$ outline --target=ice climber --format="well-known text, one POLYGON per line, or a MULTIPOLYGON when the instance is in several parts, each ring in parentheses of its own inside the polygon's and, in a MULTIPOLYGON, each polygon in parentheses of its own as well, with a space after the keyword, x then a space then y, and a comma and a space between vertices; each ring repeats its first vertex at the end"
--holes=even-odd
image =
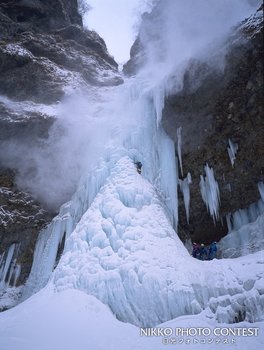
POLYGON ((211 260, 215 258, 216 258, 217 252, 217 247, 216 242, 214 242, 210 244, 209 250, 208 259, 211 260))
POLYGON ((138 161, 139 162, 135 162, 135 164, 137 168, 137 171, 140 175, 141 173, 142 163, 138 161))

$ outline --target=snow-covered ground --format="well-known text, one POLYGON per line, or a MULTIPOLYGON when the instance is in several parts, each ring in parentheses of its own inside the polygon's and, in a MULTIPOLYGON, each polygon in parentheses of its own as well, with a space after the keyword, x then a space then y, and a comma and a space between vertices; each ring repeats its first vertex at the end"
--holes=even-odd
POLYGON ((47 287, 23 303, 12 309, 1 314, 0 321, 0 350, 8 350, 74 350, 115 350, 119 349, 126 350, 155 350, 180 348, 193 349, 217 349, 222 350, 229 349, 246 350, 250 349, 254 350, 262 349, 264 342, 264 322, 251 323, 243 322, 235 325, 225 324, 217 324, 203 313, 198 315, 184 316, 163 324, 157 325, 155 329, 156 335, 159 328, 168 334, 172 332, 172 336, 145 336, 142 330, 130 324, 118 321, 107 307, 95 298, 80 291, 69 289, 59 293, 54 292, 51 287, 47 287), (188 330, 193 335, 181 335, 188 330), (208 335, 194 335, 197 331, 208 335), (245 328, 244 336, 238 334, 243 332, 245 328))

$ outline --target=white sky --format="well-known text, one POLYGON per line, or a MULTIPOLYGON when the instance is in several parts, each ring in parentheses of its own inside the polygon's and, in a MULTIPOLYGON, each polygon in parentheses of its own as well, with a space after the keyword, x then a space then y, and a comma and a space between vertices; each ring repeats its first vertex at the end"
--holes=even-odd
POLYGON ((114 56, 115 60, 119 63, 125 63, 129 58, 129 52, 137 33, 134 26, 138 23, 140 15, 143 11, 147 9, 147 3, 150 1, 142 0, 87 0, 87 3, 92 6, 92 10, 88 12, 84 18, 84 23, 90 30, 94 30, 105 40, 109 53, 114 56))

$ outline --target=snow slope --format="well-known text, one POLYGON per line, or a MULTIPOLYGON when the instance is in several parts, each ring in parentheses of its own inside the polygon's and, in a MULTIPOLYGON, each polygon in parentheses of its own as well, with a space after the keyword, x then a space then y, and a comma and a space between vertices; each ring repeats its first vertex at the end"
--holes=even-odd
MULTIPOLYGON (((154 350, 182 348, 193 349, 217 349, 222 350, 226 349, 253 350, 262 349, 264 342, 264 322, 253 324, 258 330, 259 335, 254 337, 230 336, 212 336, 208 337, 194 336, 148 337, 140 336, 140 329, 132 325, 116 320, 108 308, 95 298, 77 290, 68 290, 58 293, 54 292, 51 288, 46 288, 23 303, 12 309, 0 314, 0 350, 8 350, 74 350, 114 350, 118 349, 127 350, 154 350), (168 340, 177 340, 178 344, 166 345, 168 340)), ((209 328, 212 333, 218 325, 204 314, 193 316, 184 316, 158 326, 160 328, 171 328, 174 332, 175 328, 200 327, 209 328)), ((253 327, 250 323, 244 322, 235 326, 240 327, 253 327)), ((221 327, 227 328, 235 325, 222 324, 221 327)))

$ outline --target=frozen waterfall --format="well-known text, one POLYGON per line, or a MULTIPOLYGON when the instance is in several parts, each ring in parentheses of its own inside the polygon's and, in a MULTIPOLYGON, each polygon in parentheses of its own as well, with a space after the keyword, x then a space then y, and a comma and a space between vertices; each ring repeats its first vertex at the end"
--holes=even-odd
MULTIPOLYGON (((206 29, 201 44, 191 40, 191 45, 180 46, 186 39, 174 40, 175 15, 169 8, 177 9, 178 1, 159 2, 165 9, 159 13, 167 25, 159 40, 153 43, 148 37, 148 28, 152 36, 155 24, 146 29, 145 37, 152 60, 135 77, 126 79, 122 86, 96 89, 96 97, 88 102, 96 113, 87 114, 88 121, 106 123, 109 128, 109 137, 102 138, 103 150, 98 158, 83 173, 77 190, 70 201, 62 206, 58 215, 40 235, 35 251, 32 269, 23 293, 24 300, 47 284, 57 292, 62 294, 71 289, 75 289, 95 297, 110 308, 117 319, 139 326, 153 326, 183 315, 192 315, 205 312, 208 317, 216 322, 231 323, 241 321, 254 322, 263 320, 264 303, 263 296, 263 255, 259 252, 231 260, 200 261, 191 257, 177 235, 178 211, 177 188, 179 184, 183 194, 187 220, 189 219, 191 175, 179 182, 178 162, 183 179, 181 128, 177 129, 177 163, 175 159, 175 145, 162 128, 162 113, 164 106, 164 99, 172 88, 178 91, 182 88, 184 71, 187 62, 195 52, 206 52, 205 45, 215 37, 206 29), (142 162, 142 173, 137 173, 136 162, 142 162), (172 40, 178 44, 177 49, 173 50, 172 40)), ((207 164, 205 168, 205 175, 201 175, 200 188, 203 201, 214 220, 218 220, 220 203, 219 188, 212 168, 207 164)), ((187 8, 192 9, 197 3, 189 1, 187 8)), ((232 159, 235 155, 233 148, 232 159)))
MULTIPOLYGON (((49 283, 58 292, 70 289, 77 289, 95 297, 109 306, 113 313, 118 319, 140 326, 153 326, 181 315, 197 314, 206 309, 217 322, 235 322, 245 312, 245 321, 260 320, 264 305, 261 298, 261 283, 252 292, 248 290, 248 279, 262 280, 263 274, 262 267, 256 262, 261 260, 262 256, 256 255, 256 259, 235 262, 230 266, 228 261, 199 261, 191 257, 179 239, 174 229, 177 225, 177 199, 178 171, 176 162, 174 145, 157 121, 162 101, 154 101, 155 98, 161 98, 162 94, 153 94, 152 88, 139 78, 115 89, 119 99, 114 112, 123 117, 114 129, 114 134, 109 143, 105 144, 105 153, 91 171, 84 175, 77 191, 70 202, 62 206, 59 214, 41 234, 35 252, 32 270, 24 290, 24 299, 49 283), (252 265, 250 277, 244 273, 241 264, 252 265), (142 174, 137 174, 135 162, 142 162, 142 174)), ((217 219, 219 198, 218 187, 213 175, 213 171, 208 165, 205 169, 206 176, 203 180, 202 193, 212 215, 217 219)), ((187 217, 189 212, 189 187, 192 177, 188 175, 181 185, 184 197, 187 217)), ((102 105, 101 113, 110 112, 108 106, 102 105)))
MULTIPOLYGON (((35 250, 32 269, 23 293, 24 299, 41 289, 48 281, 52 272, 58 261, 63 249, 62 242, 70 236, 93 201, 102 187, 108 179, 113 169, 122 157, 128 157, 132 163, 140 160, 143 165, 142 176, 155 186, 155 190, 168 219, 176 230, 178 219, 177 188, 177 165, 175 159, 174 144, 162 129, 158 121, 160 112, 159 106, 163 103, 164 95, 154 93, 150 87, 146 86, 144 80, 139 80, 115 89, 118 97, 115 113, 124 117, 124 124, 122 129, 118 124, 114 130, 114 134, 110 142, 106 144, 104 154, 99 161, 87 175, 83 177, 77 191, 73 196, 71 201, 62 206, 58 215, 53 220, 49 226, 41 232, 35 250), (117 136, 118 140, 117 144, 113 146, 113 140, 117 136)), ((101 111, 102 115, 108 114, 113 102, 113 91, 109 97, 109 102, 102 106, 101 111)), ((120 194, 125 202, 130 200, 125 194, 120 194)), ((135 164, 132 168, 135 172, 135 164)), ((106 95, 108 90, 103 91, 106 95)))

